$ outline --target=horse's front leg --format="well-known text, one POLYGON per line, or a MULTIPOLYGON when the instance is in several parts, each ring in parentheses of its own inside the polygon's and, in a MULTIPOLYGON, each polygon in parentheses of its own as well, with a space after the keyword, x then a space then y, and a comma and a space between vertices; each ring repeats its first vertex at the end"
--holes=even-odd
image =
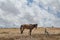
POLYGON ((21 34, 23 34, 24 28, 21 30, 21 34))
POLYGON ((30 34, 31 36, 32 29, 30 29, 30 34))

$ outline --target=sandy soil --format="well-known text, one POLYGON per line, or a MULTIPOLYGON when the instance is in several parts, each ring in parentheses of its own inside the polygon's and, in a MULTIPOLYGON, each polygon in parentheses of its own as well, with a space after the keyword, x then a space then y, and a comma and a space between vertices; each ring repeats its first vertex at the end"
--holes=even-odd
POLYGON ((12 28, 8 29, 7 28, 5 29, 0 29, 0 40, 60 40, 60 28, 46 28, 46 32, 47 31, 49 35, 45 34, 45 28, 41 28, 33 29, 32 31, 32 35, 30 37, 29 32, 29 30, 25 29, 23 34, 20 34, 20 29, 16 28, 12 28))

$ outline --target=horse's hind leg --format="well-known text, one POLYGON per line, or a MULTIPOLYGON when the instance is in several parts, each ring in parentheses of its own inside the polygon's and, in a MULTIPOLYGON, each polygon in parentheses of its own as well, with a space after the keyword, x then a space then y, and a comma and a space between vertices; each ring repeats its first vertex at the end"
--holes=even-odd
POLYGON ((20 32, 21 30, 21 35, 23 33, 23 29, 21 27, 20 32))
POLYGON ((20 28, 21 33, 21 35, 23 31, 22 26, 22 24, 20 28))
POLYGON ((21 31, 21 35, 23 33, 22 29, 21 31))
POLYGON ((24 29, 22 29, 21 32, 22 35, 24 30, 24 29))

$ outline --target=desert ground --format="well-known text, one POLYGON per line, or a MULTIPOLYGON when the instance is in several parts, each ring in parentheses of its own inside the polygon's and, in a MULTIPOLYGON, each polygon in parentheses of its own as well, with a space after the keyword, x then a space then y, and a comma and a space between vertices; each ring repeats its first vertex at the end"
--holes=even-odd
POLYGON ((46 30, 48 33, 47 35, 45 32, 45 28, 40 27, 36 29, 33 29, 32 31, 32 35, 30 37, 29 33, 29 30, 27 29, 24 30, 23 34, 20 33, 20 29, 18 28, 0 28, 0 40, 60 40, 60 28, 46 28, 46 30))

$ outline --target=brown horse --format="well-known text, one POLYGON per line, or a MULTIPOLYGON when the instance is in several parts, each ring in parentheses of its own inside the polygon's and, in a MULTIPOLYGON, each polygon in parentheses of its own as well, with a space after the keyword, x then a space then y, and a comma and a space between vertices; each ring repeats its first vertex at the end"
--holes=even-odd
POLYGON ((24 29, 29 29, 30 30, 30 34, 31 36, 32 29, 37 28, 37 24, 25 24, 21 25, 20 29, 21 31, 21 35, 23 33, 24 29))

